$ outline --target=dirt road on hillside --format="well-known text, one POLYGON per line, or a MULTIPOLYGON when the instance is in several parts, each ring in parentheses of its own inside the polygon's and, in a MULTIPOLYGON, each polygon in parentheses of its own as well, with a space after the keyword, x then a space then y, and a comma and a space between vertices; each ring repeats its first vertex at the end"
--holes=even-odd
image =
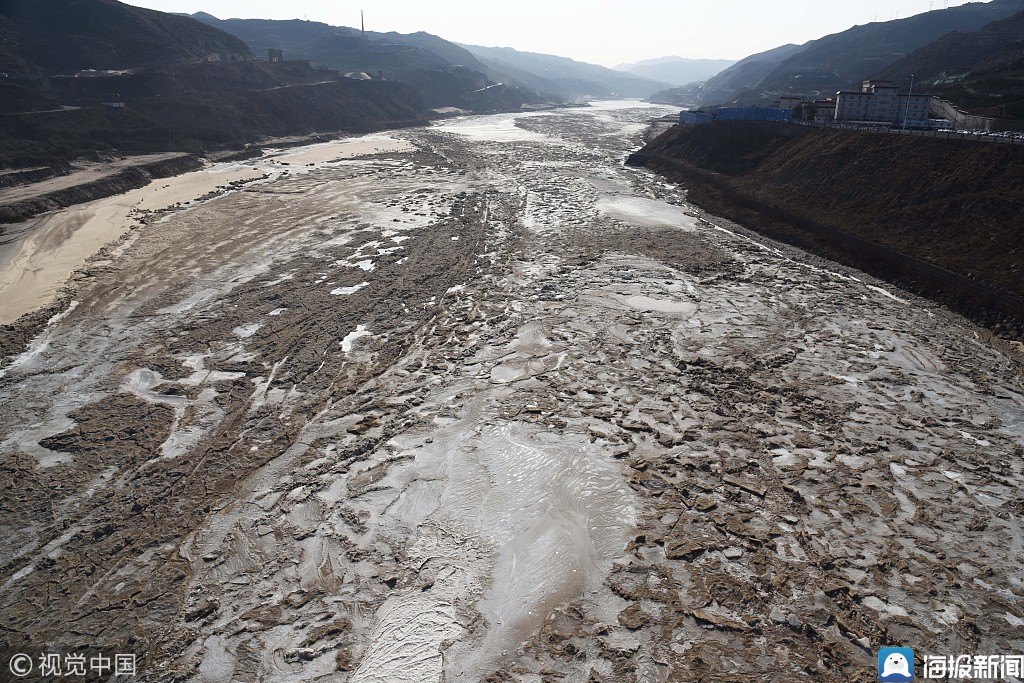
POLYGON ((0 369, 0 581, 1 639, 12 652, 136 652, 142 681, 522 682, 871 681, 879 645, 906 645, 922 655, 1022 654, 1024 393, 1019 368, 966 322, 930 304, 831 264, 768 243, 687 206, 684 190, 621 164, 659 108, 610 102, 586 109, 468 118, 395 134, 416 149, 336 160, 323 148, 254 162, 262 179, 148 216, 65 292, 61 311, 27 350, 0 369))

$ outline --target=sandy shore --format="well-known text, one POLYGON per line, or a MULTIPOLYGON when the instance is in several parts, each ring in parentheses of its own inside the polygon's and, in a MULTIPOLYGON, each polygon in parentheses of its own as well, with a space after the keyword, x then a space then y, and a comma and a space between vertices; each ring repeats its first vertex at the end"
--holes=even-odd
POLYGON ((372 134, 362 138, 346 139, 289 150, 268 150, 268 157, 250 162, 217 164, 200 171, 154 182, 144 188, 80 205, 34 219, 23 232, 24 237, 0 248, 0 324, 7 324, 50 303, 71 275, 104 247, 122 238, 152 213, 165 211, 178 205, 186 205, 219 190, 228 191, 232 182, 259 179, 281 164, 301 165, 339 160, 376 153, 409 151, 413 148, 409 142, 372 134))
POLYGON ((255 179, 264 174, 257 167, 242 167, 229 172, 214 172, 209 169, 155 182, 143 188, 70 208, 34 219, 22 239, 0 248, 0 324, 6 324, 49 303, 76 269, 80 268, 103 247, 117 241, 139 224, 143 211, 156 212, 197 199, 233 181, 255 179))
POLYGON ((104 179, 131 168, 191 156, 183 152, 132 155, 110 161, 77 163, 73 165, 75 170, 67 175, 61 175, 37 182, 0 188, 0 204, 8 204, 38 197, 49 193, 58 192, 104 179))
POLYGON ((297 165, 326 163, 365 155, 389 152, 408 152, 416 149, 409 141, 396 139, 383 135, 370 135, 360 138, 336 140, 325 143, 283 150, 266 149, 267 158, 281 162, 297 165))

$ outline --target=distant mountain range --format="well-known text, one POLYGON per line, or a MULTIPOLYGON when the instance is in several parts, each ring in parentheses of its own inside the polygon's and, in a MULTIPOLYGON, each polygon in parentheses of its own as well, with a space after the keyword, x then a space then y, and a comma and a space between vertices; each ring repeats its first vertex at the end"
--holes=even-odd
POLYGON ((411 83, 432 106, 457 106, 469 109, 481 109, 471 100, 460 100, 455 91, 461 88, 464 95, 501 82, 503 88, 518 90, 523 103, 611 96, 646 97, 668 84, 557 56, 522 52, 507 48, 490 48, 452 43, 432 34, 421 32, 411 34, 381 33, 300 20, 283 21, 269 20, 218 19, 207 13, 197 13, 191 17, 241 38, 258 56, 266 55, 269 49, 284 49, 286 59, 308 59, 340 71, 363 71, 373 75, 382 70, 384 77, 411 83))
POLYGON ((704 105, 733 103, 754 104, 774 99, 781 94, 801 94, 807 96, 832 96, 839 90, 859 87, 861 81, 870 78, 890 78, 909 85, 909 75, 932 68, 928 78, 934 81, 947 69, 966 73, 981 65, 978 60, 991 58, 985 50, 1007 43, 997 39, 997 33, 1009 40, 1015 36, 1013 24, 1000 28, 994 22, 1005 20, 1024 10, 1024 0, 994 0, 923 13, 908 18, 859 26, 800 45, 786 45, 748 57, 706 81, 703 85, 669 89, 652 95, 651 100, 693 107, 704 105), (982 39, 962 37, 984 29, 992 23, 993 27, 982 39))
POLYGON ((565 98, 606 97, 646 97, 665 87, 666 83, 563 57, 540 53, 525 52, 506 47, 487 47, 472 45, 461 45, 495 74, 504 74, 514 81, 524 86, 565 98))
POLYGON ((456 65, 478 71, 484 68, 470 53, 447 41, 427 33, 408 34, 367 32, 362 33, 357 29, 304 20, 220 19, 211 14, 200 12, 190 16, 195 19, 239 38, 261 58, 266 60, 269 48, 283 50, 285 60, 301 59, 310 60, 335 70, 346 71, 375 71, 382 69, 395 72, 427 68, 446 68, 456 65))
POLYGON ((300 20, 220 19, 206 13, 196 13, 192 18, 238 37, 263 59, 268 59, 268 49, 283 50, 285 60, 309 60, 320 66, 346 73, 354 72, 406 83, 414 87, 430 108, 454 107, 479 112, 519 109, 524 105, 543 105, 549 98, 530 89, 495 80, 484 65, 459 46, 427 33, 408 34, 365 32, 356 29, 300 20))
POLYGON ((804 49, 806 45, 787 44, 773 49, 746 57, 704 82, 660 91, 651 96, 652 101, 691 107, 730 101, 737 93, 754 89, 785 60, 804 49))
POLYGON ((735 60, 707 59, 694 59, 672 56, 646 60, 630 64, 621 64, 616 66, 615 70, 623 71, 654 80, 670 83, 679 86, 704 81, 735 64, 735 60))

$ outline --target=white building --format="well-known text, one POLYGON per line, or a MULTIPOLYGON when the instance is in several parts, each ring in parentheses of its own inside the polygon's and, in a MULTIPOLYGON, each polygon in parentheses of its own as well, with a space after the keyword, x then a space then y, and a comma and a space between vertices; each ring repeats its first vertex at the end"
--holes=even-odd
POLYGON ((928 120, 932 99, 931 95, 899 93, 896 85, 889 81, 874 81, 868 80, 863 82, 862 91, 841 91, 837 93, 835 115, 836 121, 859 121, 897 124, 901 125, 905 121, 910 125, 920 125, 928 120))

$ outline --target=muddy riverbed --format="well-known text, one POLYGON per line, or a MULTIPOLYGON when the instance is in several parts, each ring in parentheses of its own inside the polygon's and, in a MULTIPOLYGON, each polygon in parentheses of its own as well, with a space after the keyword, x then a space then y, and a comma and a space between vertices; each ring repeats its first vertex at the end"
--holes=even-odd
POLYGON ((140 655, 138 681, 507 682, 870 681, 879 646, 904 645, 924 654, 1023 654, 1024 389, 1018 363, 977 328, 943 309, 849 270, 754 236, 687 205, 684 190, 621 163, 662 109, 620 101, 564 111, 465 118, 392 134, 396 140, 353 157, 326 144, 229 168, 247 181, 159 211, 134 211, 138 225, 90 260, 58 297, 59 309, 43 332, 0 370, 0 586, 4 646, 28 650, 127 649, 140 655))

